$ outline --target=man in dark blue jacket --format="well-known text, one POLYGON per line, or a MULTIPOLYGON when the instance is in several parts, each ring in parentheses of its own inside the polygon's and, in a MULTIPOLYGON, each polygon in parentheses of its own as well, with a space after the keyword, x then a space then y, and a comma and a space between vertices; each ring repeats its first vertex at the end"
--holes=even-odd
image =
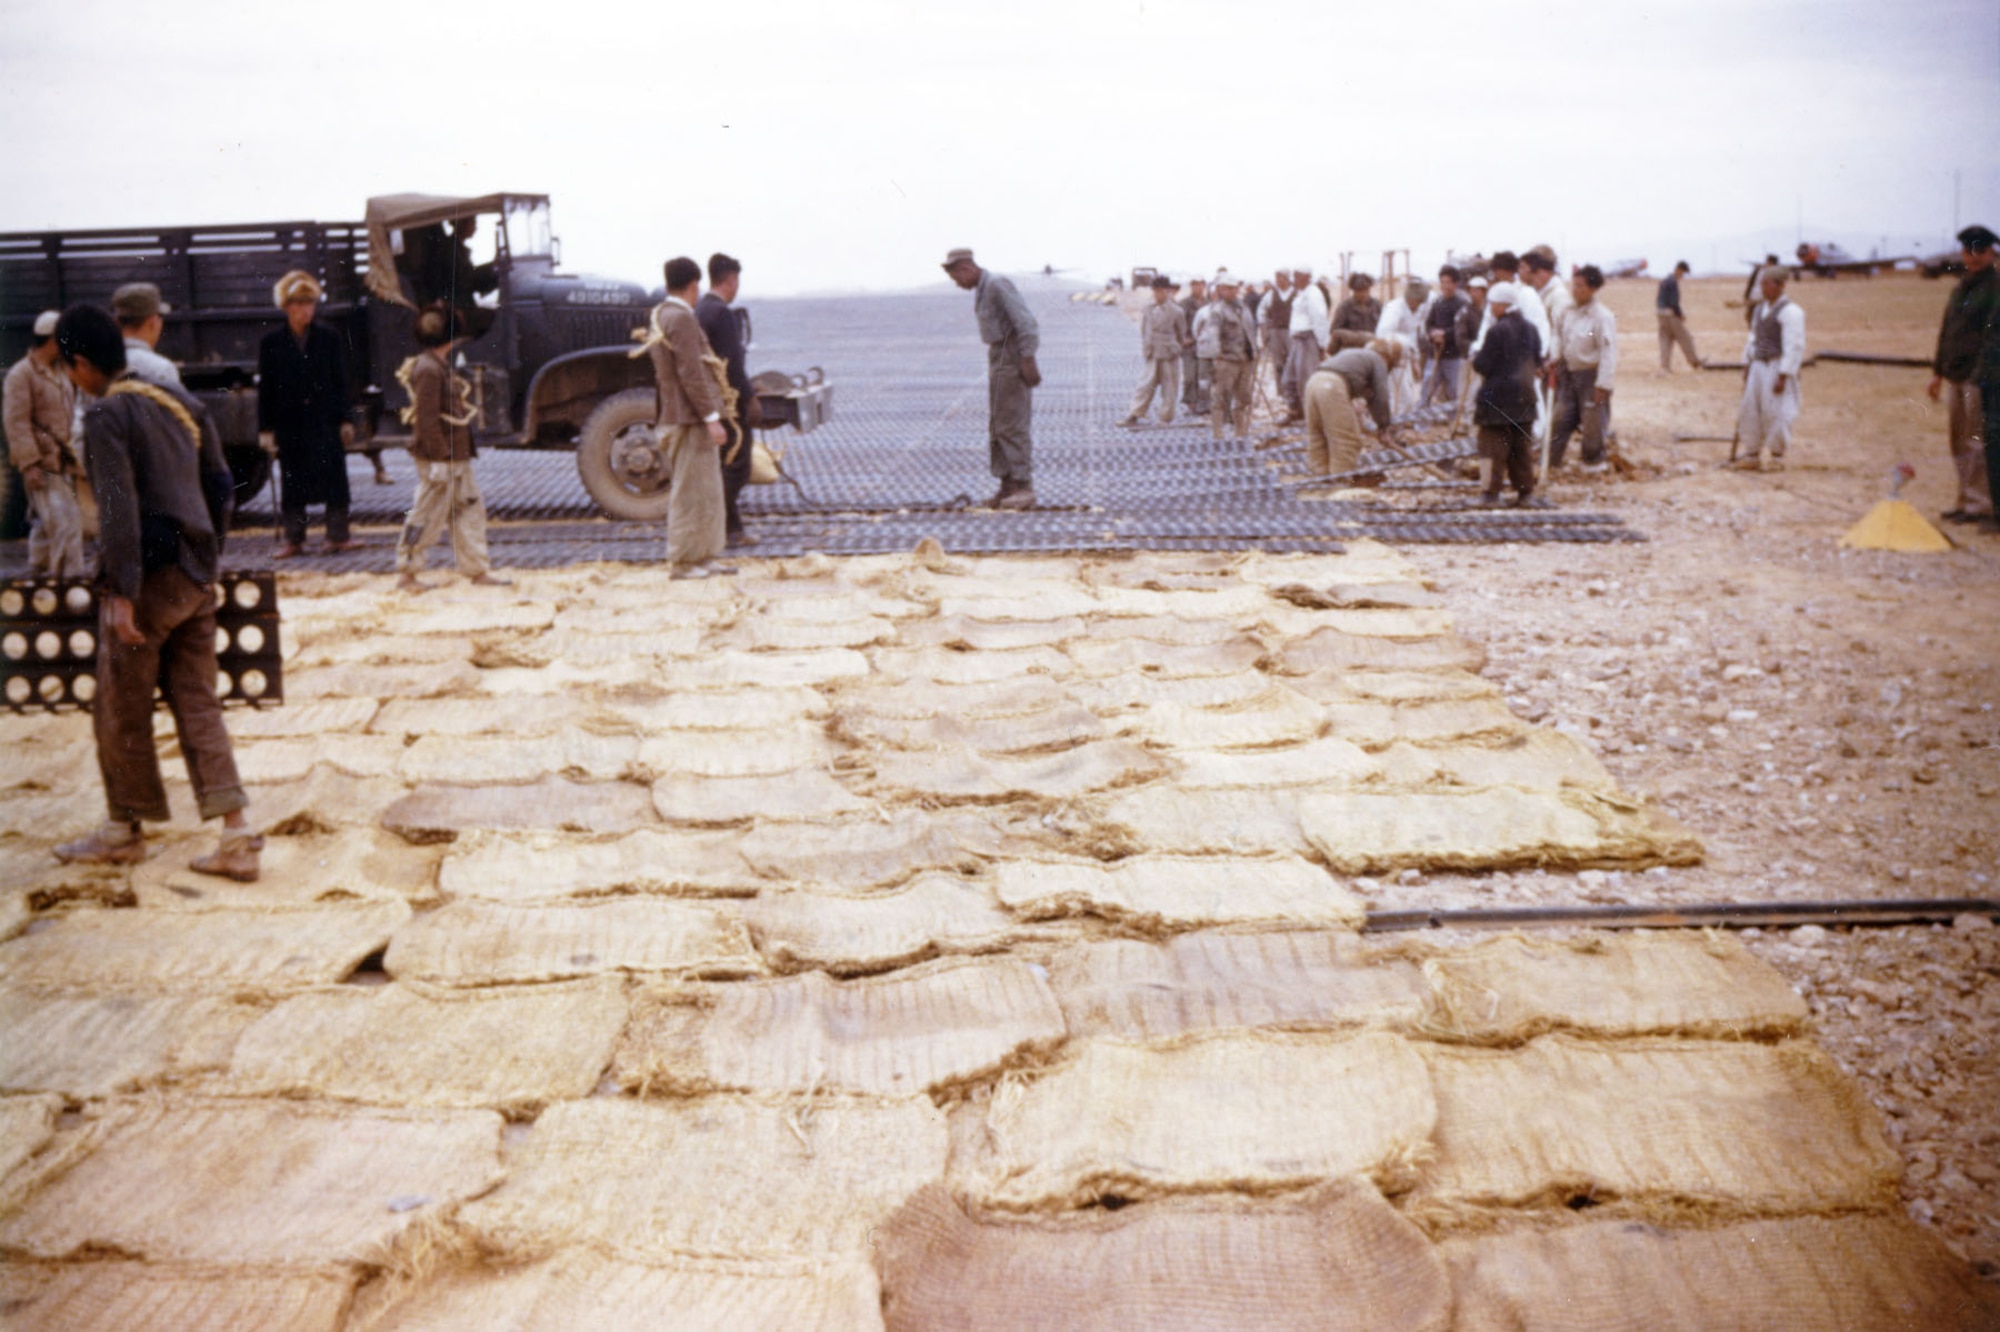
POLYGON ((1518 311, 1521 301, 1539 299, 1510 281, 1491 286, 1486 302, 1494 320, 1473 360, 1473 370, 1483 379, 1473 407, 1480 451, 1489 461, 1484 499, 1488 504, 1499 501, 1503 480, 1514 486, 1516 507, 1527 505, 1536 483, 1532 433, 1537 413, 1536 378, 1543 353, 1538 332, 1518 311))
POLYGON ((345 351, 341 335, 313 317, 323 293, 319 281, 300 269, 280 278, 274 294, 288 324, 263 337, 259 348, 258 423, 261 445, 278 460, 282 488, 281 503, 284 543, 274 559, 301 555, 308 528, 307 508, 324 504, 328 549, 340 553, 358 548, 349 531, 350 494, 344 449, 355 433, 348 417, 349 403, 345 351))
POLYGON ((119 327, 107 311, 81 304, 61 314, 55 336, 66 373, 91 403, 84 413, 85 460, 100 512, 99 625, 93 721, 109 819, 96 831, 55 848, 64 862, 132 864, 145 857, 142 821, 163 822, 171 818, 152 729, 156 685, 169 705, 202 818, 225 820, 219 851, 193 860, 192 869, 248 882, 257 879, 262 839, 249 832, 244 792, 217 696, 215 584, 234 485, 212 420, 198 401, 184 391, 145 382, 127 370, 119 327))
POLYGON ((1702 364, 1687 326, 1681 303, 1679 278, 1692 272, 1686 261, 1679 261, 1669 276, 1661 280, 1656 291, 1656 308, 1661 372, 1671 374, 1671 358, 1674 347, 1680 347, 1691 368, 1700 369, 1702 364))
POLYGON ((734 548, 756 544, 756 538, 745 531, 738 508, 739 496, 749 479, 752 459, 752 430, 762 424, 760 409, 747 372, 747 351, 738 314, 731 308, 740 288, 741 263, 720 251, 708 259, 709 291, 702 295, 696 306, 696 316, 713 352, 725 362, 727 381, 737 394, 734 417, 730 425, 731 440, 721 454, 727 546, 734 548))

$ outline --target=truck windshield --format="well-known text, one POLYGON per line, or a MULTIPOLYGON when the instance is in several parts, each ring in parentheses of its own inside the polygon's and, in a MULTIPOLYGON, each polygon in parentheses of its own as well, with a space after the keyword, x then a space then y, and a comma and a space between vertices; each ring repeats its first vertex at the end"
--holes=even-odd
POLYGON ((545 257, 551 254, 551 234, 548 204, 544 201, 510 200, 505 204, 504 221, 508 250, 512 257, 545 257))

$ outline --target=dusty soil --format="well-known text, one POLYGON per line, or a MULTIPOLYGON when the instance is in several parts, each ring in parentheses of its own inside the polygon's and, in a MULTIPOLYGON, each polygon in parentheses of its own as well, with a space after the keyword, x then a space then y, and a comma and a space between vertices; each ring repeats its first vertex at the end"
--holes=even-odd
MULTIPOLYGON (((1990 897, 1995 832, 1984 808, 2000 790, 1993 697, 2000 539, 1975 535, 1947 556, 1840 552, 1837 537, 1879 497, 1888 468, 1906 457, 1920 468, 1911 497, 1928 513, 1949 505, 1941 411, 1922 397, 1924 371, 1823 365, 1806 372, 1806 411, 1789 471, 1765 476, 1717 471, 1727 443, 1677 441, 1676 435, 1728 435, 1738 380, 1731 374, 1656 376, 1650 283, 1617 286, 1608 297, 1626 330, 1617 415, 1625 470, 1604 480, 1557 480, 1558 504, 1614 510, 1651 540, 1629 545, 1409 549, 1401 553, 1434 585, 1517 715, 1588 744, 1624 788, 1647 796, 1704 838, 1705 864, 1640 872, 1387 874, 1350 881, 1370 906, 1990 897)), ((515 595, 494 599, 462 588, 394 606, 381 578, 288 579, 290 719, 359 702, 361 715, 301 737, 274 730, 241 747, 273 794, 263 811, 306 810, 274 842, 340 837, 355 857, 386 854, 356 830, 393 826, 422 846, 392 846, 395 860, 424 857, 416 907, 457 893, 484 833, 528 826, 584 866, 585 832, 533 803, 598 782, 635 826, 657 823, 648 795, 672 809, 684 793, 661 773, 743 782, 801 758, 780 746, 829 737, 793 724, 758 752, 746 741, 639 750, 674 704, 659 661, 678 657, 690 692, 779 683, 778 667, 827 666, 815 680, 827 695, 891 688, 890 670, 984 668, 993 654, 938 654, 941 591, 915 616, 897 602, 895 581, 834 587, 872 566, 812 560, 793 572, 754 568, 733 588, 663 590, 655 571, 573 570, 525 575, 515 595), (546 780, 481 825, 461 805, 420 811, 404 793, 420 784, 510 784, 506 766, 532 751, 546 780), (562 710, 617 704, 635 711, 616 727, 590 727, 562 710), (424 834, 456 817, 468 826, 467 844, 442 850, 424 834), (457 764, 455 779, 424 775, 440 756, 457 764), (837 617, 819 603, 836 592, 851 602, 837 617), (604 651, 620 628, 635 635, 629 648, 604 651)), ((1947 928, 1748 932, 1749 943, 1809 1000, 1816 1038, 1868 1090, 1904 1158, 1907 1207, 1990 1275, 2000 1274, 2000 1065, 1992 1053, 2000 932, 1970 912, 1947 928)), ((1801 286, 1815 347, 1905 354, 1923 353, 1946 288, 1912 279, 1801 286)), ((10 793, 1 848, 25 866, 90 806, 76 792, 94 788, 86 725, 74 717, 16 723, 8 742, 40 745, 36 769, 10 793)), ((1244 574, 1183 556, 1161 561, 981 561, 978 575, 1086 581, 1109 600, 1185 588, 1223 594, 1244 574)), ((1688 305, 1705 351, 1733 358, 1741 346, 1736 283, 1690 284, 1688 305)), ((142 910, 181 910, 182 891, 158 869, 109 882, 142 910)), ((88 895, 50 908, 29 900, 0 931, 45 932, 64 923, 39 917, 114 904, 88 895)), ((1028 677, 1091 675, 1045 642, 1018 642, 1028 677)), ((1056 810, 1006 827, 1009 847, 1069 834, 1056 810)), ((1202 625, 1177 609, 1148 629, 1186 634, 1202 625)), ((1055 617, 1048 580, 1023 609, 1055 617)), ((999 764, 973 769, 967 781, 999 782, 999 764)), ((913 787, 892 800, 925 807, 931 796, 913 787)), ((1216 642, 1196 632, 1183 647, 1202 652, 1216 642)), ((193 848, 183 821, 172 856, 193 848)))
MULTIPOLYGON (((1659 374, 1651 282, 1616 282, 1606 290, 1622 333, 1615 415, 1619 447, 1637 473, 1556 481, 1557 505, 1616 511, 1650 540, 1630 546, 1419 547, 1406 552, 1445 594, 1460 630, 1489 649, 1487 672, 1521 714, 1588 741, 1624 787, 1649 797, 1700 833, 1709 848, 1704 866, 1636 874, 1515 875, 1383 885, 1376 904, 1688 901, 1994 898, 2000 763, 2000 536, 1938 523, 1960 546, 1946 555, 1908 555, 1840 549, 1839 536, 1886 493, 1890 469, 1906 460, 1918 473, 1904 495, 1931 520, 1956 500, 1942 408, 1924 396, 1928 370, 1819 363, 1804 371, 1804 409, 1787 470, 1769 475, 1724 471, 1741 378, 1729 372, 1659 374)), ((1792 978, 1812 1005, 1820 1040, 1867 1087, 1907 1157, 1905 1198, 1990 1274, 2000 1269, 2000 1059, 1995 1047, 2000 934, 1964 920, 1959 929, 1801 930, 1758 938, 1755 948, 1792 978)), ((1913 277, 1794 282, 1791 295, 1808 313, 1808 349, 1928 357, 1949 285, 1913 277)), ((1684 305, 1704 357, 1741 359, 1741 282, 1684 283, 1684 305)))

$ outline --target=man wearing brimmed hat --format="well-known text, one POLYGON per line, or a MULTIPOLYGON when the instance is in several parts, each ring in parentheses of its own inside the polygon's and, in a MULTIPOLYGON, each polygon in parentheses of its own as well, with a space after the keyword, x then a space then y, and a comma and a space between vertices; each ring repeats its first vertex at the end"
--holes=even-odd
POLYGON ((1995 246, 2000 237, 1982 225, 1974 225, 1959 233, 1965 273, 1947 302, 1927 393, 1934 401, 1942 397, 1948 409, 1948 441, 1958 480, 1956 504, 1942 515, 1945 520, 1964 523, 1989 517, 1994 513, 1986 455, 1994 442, 1983 427, 1986 413, 1978 373, 1982 350, 1994 339, 2000 319, 2000 275, 1994 268, 1995 246))
POLYGON ((164 328, 164 317, 172 308, 163 301, 158 287, 152 283, 138 282, 119 287, 112 298, 112 311, 121 329, 127 354, 127 368, 139 378, 163 387, 180 388, 182 384, 176 365, 155 350, 164 328))
POLYGON ((339 333, 314 318, 323 290, 317 279, 300 269, 286 273, 274 286, 274 300, 285 316, 286 325, 264 336, 259 347, 258 427, 260 444, 278 459, 280 469, 283 542, 274 559, 300 556, 307 533, 309 508, 324 505, 328 550, 338 553, 360 548, 349 532, 350 493, 344 448, 353 437, 345 350, 339 333))
POLYGON ((76 397, 75 388, 57 366, 57 348, 54 338, 59 316, 54 310, 41 312, 34 323, 31 350, 5 374, 2 415, 9 457, 26 487, 32 522, 29 540, 30 565, 35 574, 53 577, 78 577, 85 574, 81 518, 74 486, 79 467, 71 448, 71 429, 76 397))
POLYGON ((1193 335, 1197 357, 1208 369, 1211 396, 1210 427, 1213 440, 1223 439, 1225 425, 1233 423, 1236 439, 1248 439, 1258 345, 1257 320, 1238 303, 1238 282, 1226 269, 1217 272, 1211 285, 1213 299, 1197 314, 1193 335))
POLYGON ((1036 504, 1032 481, 1032 390, 1042 382, 1036 356, 1039 345, 1038 324, 1012 282, 977 265, 971 249, 961 248, 949 251, 942 268, 962 290, 976 291, 975 313, 981 337, 989 349, 989 468, 1001 484, 990 504, 997 509, 1024 510, 1036 504))
POLYGON ((1742 470, 1780 471, 1802 403, 1799 374, 1803 362, 1806 338, 1806 315, 1785 293, 1791 274, 1785 266, 1768 264, 1758 277, 1762 300, 1753 309, 1744 351, 1746 375, 1738 422, 1739 453, 1730 465, 1742 470))
POLYGON ((1159 420, 1163 426, 1172 422, 1178 405, 1181 357, 1191 338, 1185 312, 1172 298, 1174 283, 1166 274, 1157 274, 1151 281, 1152 303, 1143 311, 1140 321, 1141 352, 1146 371, 1134 392, 1127 415, 1118 423, 1122 426, 1137 426, 1151 408, 1156 392, 1160 399, 1159 420))

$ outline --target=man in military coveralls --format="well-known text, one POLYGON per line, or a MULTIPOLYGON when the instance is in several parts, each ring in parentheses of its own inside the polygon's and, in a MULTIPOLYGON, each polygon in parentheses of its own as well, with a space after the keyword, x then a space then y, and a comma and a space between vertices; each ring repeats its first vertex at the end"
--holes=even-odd
POLYGON ((1032 390, 1042 382, 1036 359, 1039 343, 1038 324, 1012 282, 977 265, 969 248, 951 249, 942 267, 960 289, 976 292, 975 312, 982 340, 987 344, 989 359, 989 451, 991 472, 1001 483, 990 504, 998 510, 1028 510, 1037 502, 1032 483, 1032 390))

